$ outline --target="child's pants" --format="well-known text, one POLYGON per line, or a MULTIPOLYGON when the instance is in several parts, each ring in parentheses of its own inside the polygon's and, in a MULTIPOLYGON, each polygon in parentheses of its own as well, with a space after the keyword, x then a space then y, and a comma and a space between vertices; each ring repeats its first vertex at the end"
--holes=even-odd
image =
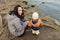
POLYGON ((38 35, 40 32, 39 33, 40 27, 32 27, 32 33, 38 35))

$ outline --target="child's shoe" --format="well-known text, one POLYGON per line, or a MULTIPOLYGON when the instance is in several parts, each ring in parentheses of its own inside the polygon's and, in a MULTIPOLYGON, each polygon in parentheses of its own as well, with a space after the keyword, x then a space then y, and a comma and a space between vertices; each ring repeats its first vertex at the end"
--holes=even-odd
POLYGON ((38 29, 35 33, 36 35, 40 35, 38 34, 40 33, 38 29))
POLYGON ((35 30, 32 30, 32 33, 35 34, 35 30))

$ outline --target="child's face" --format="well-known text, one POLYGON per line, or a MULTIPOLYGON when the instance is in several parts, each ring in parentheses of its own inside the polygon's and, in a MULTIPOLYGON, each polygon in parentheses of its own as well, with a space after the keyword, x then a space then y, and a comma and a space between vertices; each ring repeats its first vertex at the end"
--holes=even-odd
POLYGON ((32 20, 33 24, 37 23, 38 19, 34 19, 32 20))

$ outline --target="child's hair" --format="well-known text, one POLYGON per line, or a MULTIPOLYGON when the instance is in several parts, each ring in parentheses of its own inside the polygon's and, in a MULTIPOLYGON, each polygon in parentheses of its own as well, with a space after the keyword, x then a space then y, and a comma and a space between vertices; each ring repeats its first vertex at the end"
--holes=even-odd
POLYGON ((39 17, 38 13, 36 12, 35 11, 32 15, 33 20, 34 19, 38 19, 39 17))

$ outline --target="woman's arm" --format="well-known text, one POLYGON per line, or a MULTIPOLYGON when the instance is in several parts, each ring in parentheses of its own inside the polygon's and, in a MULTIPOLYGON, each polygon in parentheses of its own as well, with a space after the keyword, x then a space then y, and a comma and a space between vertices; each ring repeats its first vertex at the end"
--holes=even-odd
POLYGON ((16 36, 19 36, 23 34, 26 26, 21 25, 21 23, 19 19, 15 19, 9 23, 9 29, 12 34, 16 36))

